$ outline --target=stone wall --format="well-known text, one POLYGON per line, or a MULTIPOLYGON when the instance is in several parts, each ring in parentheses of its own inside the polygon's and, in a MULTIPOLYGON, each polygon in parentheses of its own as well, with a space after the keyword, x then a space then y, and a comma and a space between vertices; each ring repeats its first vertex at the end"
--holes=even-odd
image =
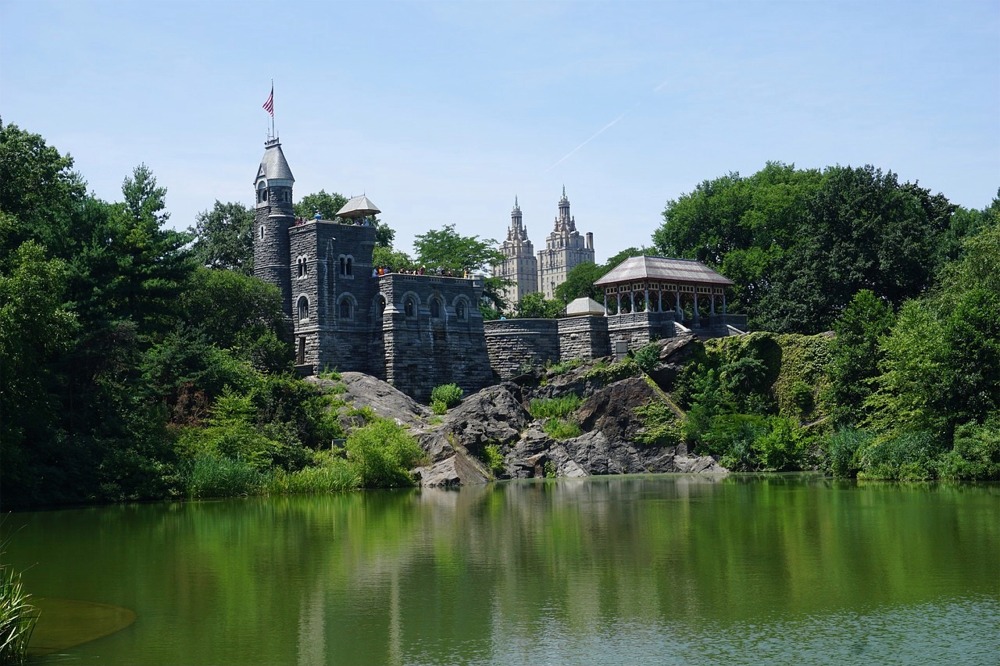
POLYGON ((674 318, 674 312, 636 312, 607 316, 610 348, 614 348, 617 342, 623 341, 627 343, 629 350, 636 350, 656 339, 675 337, 674 318))
POLYGON ((568 317, 557 320, 559 340, 560 360, 577 359, 590 360, 610 355, 611 351, 608 330, 608 318, 602 315, 568 317))
POLYGON ((487 352, 482 319, 478 304, 482 296, 482 280, 477 278, 460 278, 424 275, 389 274, 378 279, 381 297, 385 300, 385 309, 381 316, 385 364, 385 379, 397 388, 418 400, 428 402, 433 387, 454 382, 470 394, 492 383, 493 377, 487 352))
POLYGON ((558 319, 510 319, 490 321, 484 324, 486 345, 493 372, 502 379, 508 379, 521 373, 524 367, 544 366, 547 362, 559 362, 560 354, 558 319))

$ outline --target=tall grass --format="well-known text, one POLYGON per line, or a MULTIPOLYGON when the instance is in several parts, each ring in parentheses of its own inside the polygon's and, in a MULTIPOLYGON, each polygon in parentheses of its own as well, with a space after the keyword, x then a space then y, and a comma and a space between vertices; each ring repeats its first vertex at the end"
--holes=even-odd
POLYGON ((319 494, 357 489, 360 485, 361 479, 359 473, 345 460, 341 458, 334 459, 322 460, 320 465, 304 468, 294 472, 276 471, 268 483, 268 491, 272 494, 319 494))
POLYGON ((193 498, 214 498, 256 495, 263 494, 267 487, 269 475, 260 471, 252 464, 243 460, 214 455, 199 455, 194 462, 185 478, 188 495, 193 498))
MULTIPOLYGON (((38 618, 38 610, 30 604, 30 595, 24 591, 20 574, 9 565, 0 564, 0 665, 21 664, 26 661, 28 644, 38 618)), ((0 543, 0 556, 4 550, 4 544, 0 543)))
POLYGON ((534 419, 538 419, 554 417, 564 417, 575 411, 582 404, 582 399, 577 394, 570 394, 556 398, 538 399, 533 399, 530 404, 529 411, 531 415, 534 419))

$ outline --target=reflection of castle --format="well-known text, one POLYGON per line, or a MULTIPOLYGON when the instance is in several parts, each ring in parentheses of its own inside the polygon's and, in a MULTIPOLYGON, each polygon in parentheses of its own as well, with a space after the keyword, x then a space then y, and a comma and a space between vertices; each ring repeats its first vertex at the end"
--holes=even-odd
MULTIPOLYGON (((363 372, 385 379, 414 398, 427 401, 434 386, 454 382, 470 393, 526 367, 575 358, 590 359, 608 355, 620 344, 632 350, 655 339, 675 336, 681 321, 701 335, 725 335, 746 320, 725 313, 725 289, 731 282, 697 262, 654 258, 630 258, 598 282, 605 290, 605 304, 589 303, 579 315, 557 319, 511 319, 484 323, 478 306, 482 297, 482 278, 374 273, 372 257, 376 231, 369 219, 380 211, 365 196, 352 198, 338 213, 338 221, 296 218, 292 207, 294 178, 277 140, 268 140, 255 180, 256 218, 254 237, 255 276, 278 287, 294 341, 297 368, 305 374, 329 369, 363 372)), ((590 233, 584 240, 576 230, 564 192, 556 225, 539 257, 538 277, 555 287, 572 267, 595 256, 590 233)), ((507 246, 534 260, 516 203, 507 246)))
POLYGON ((546 247, 534 256, 532 244, 523 225, 521 210, 516 199, 507 236, 500 249, 505 259, 494 267, 494 275, 512 281, 505 295, 511 310, 527 294, 541 292, 547 300, 554 298, 555 288, 564 282, 570 270, 583 262, 595 262, 592 232, 581 235, 576 228, 575 219, 570 213, 570 203, 563 188, 553 231, 546 237, 546 247))
POLYGON ((369 223, 369 217, 379 212, 366 197, 355 197, 337 213, 346 223, 317 219, 296 219, 292 206, 293 177, 278 140, 268 140, 255 180, 256 200, 256 230, 254 236, 255 275, 281 289, 284 314, 291 321, 297 364, 306 373, 332 369, 364 372, 387 380, 405 392, 425 400, 435 385, 453 382, 468 391, 478 390, 492 381, 478 304, 482 295, 482 280, 426 275, 374 274, 372 257, 376 228, 369 223))

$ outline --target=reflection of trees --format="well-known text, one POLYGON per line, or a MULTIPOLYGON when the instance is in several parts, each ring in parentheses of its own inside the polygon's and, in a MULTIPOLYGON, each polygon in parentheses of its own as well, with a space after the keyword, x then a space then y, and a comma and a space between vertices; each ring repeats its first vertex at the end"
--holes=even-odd
POLYGON ((659 630, 752 619, 765 615, 798 616, 872 604, 930 601, 943 594, 977 589, 995 577, 987 556, 1000 540, 999 490, 987 488, 843 484, 814 477, 771 476, 762 478, 635 477, 512 483, 453 491, 366 492, 324 496, 128 507, 34 514, 11 548, 12 562, 38 563, 25 574, 33 593, 106 602, 137 609, 139 622, 118 640, 136 641, 132 648, 164 655, 164 662, 286 663, 293 648, 300 664, 446 662, 456 655, 487 661, 513 637, 529 641, 546 635, 556 626, 572 635, 588 635, 622 623, 659 630), (46 547, 54 533, 64 548, 46 547))

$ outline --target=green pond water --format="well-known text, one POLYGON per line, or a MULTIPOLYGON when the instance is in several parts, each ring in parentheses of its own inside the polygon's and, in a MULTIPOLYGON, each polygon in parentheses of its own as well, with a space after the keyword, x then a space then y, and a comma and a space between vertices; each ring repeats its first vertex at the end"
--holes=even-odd
POLYGON ((1000 486, 857 485, 810 476, 746 477, 636 476, 497 484, 454 491, 359 492, 339 495, 122 506, 11 514, 2 527, 12 538, 5 559, 25 571, 24 584, 50 611, 39 623, 36 663, 109 664, 512 664, 1000 664, 1000 486), (85 610, 89 603, 118 619, 109 636, 85 610))

